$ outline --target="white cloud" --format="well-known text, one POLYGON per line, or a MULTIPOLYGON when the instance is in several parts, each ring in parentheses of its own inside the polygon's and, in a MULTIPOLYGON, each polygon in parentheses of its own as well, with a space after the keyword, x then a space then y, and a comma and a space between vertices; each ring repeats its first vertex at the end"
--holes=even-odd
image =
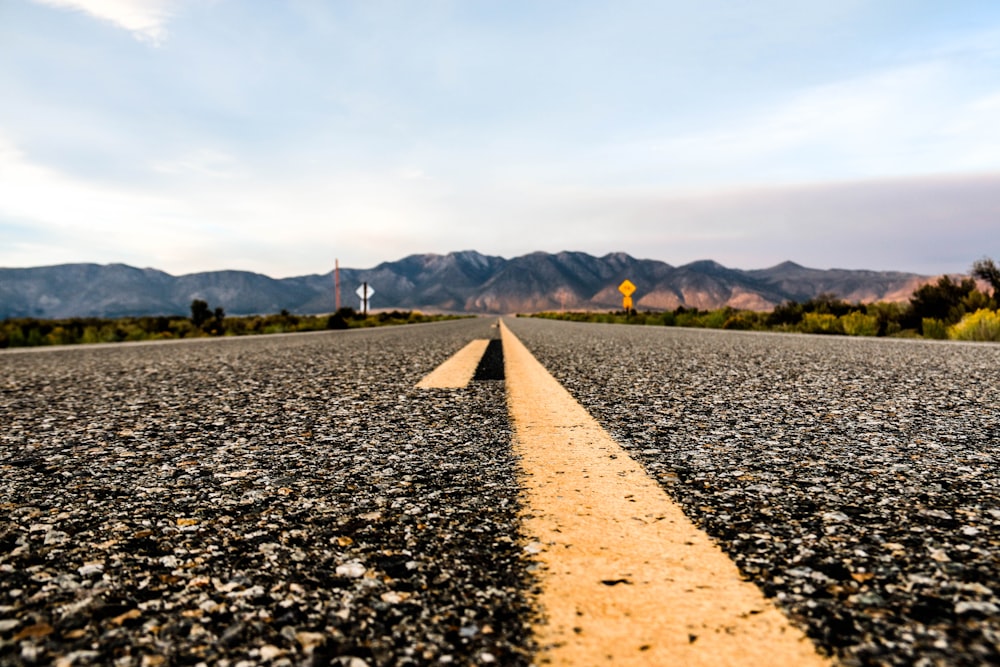
MULTIPOLYGON (((121 257, 141 255, 141 249, 169 247, 197 235, 196 224, 185 219, 191 214, 185 203, 168 197, 84 180, 33 161, 0 134, 0 220, 28 222, 39 237, 46 239, 52 256, 64 257, 67 249, 88 260, 120 261, 121 257)), ((50 263, 36 259, 11 256, 5 252, 0 258, 3 264, 50 263)))
POLYGON ((328 271, 337 255, 352 266, 365 266, 414 252, 414 248, 436 249, 447 236, 436 237, 432 230, 443 213, 437 201, 441 194, 428 186, 429 180, 407 170, 388 170, 383 173, 327 173, 315 176, 260 174, 218 150, 194 149, 174 161, 154 163, 155 182, 110 184, 69 173, 37 161, 0 133, 0 231, 8 237, 0 246, 0 266, 28 266, 70 261, 125 262, 141 266, 151 266, 176 273, 223 268, 255 269, 278 277, 328 271), (27 241, 13 240, 14 228, 31 228, 27 241))
POLYGON ((132 33, 137 39, 154 44, 160 44, 166 39, 167 33, 166 27, 174 12, 179 0, 35 0, 35 2, 52 7, 78 11, 108 22, 132 33))
POLYGON ((117 217, 117 213, 123 210, 133 208, 136 202, 117 194, 104 191, 99 187, 84 183, 53 169, 33 162, 11 142, 0 136, 0 213, 15 219, 19 218, 53 222, 63 220, 84 219, 88 220, 117 217))
POLYGON ((196 178, 229 179, 240 175, 242 168, 236 159, 225 151, 214 149, 199 149, 172 159, 154 161, 149 165, 153 171, 164 175, 192 177, 196 178))
MULTIPOLYGON (((155 183, 109 185, 69 174, 34 161, 0 134, 0 234, 0 266, 34 266, 66 261, 124 262, 179 273, 227 268, 259 271, 276 277, 328 272, 337 256, 342 266, 361 268, 414 253, 471 249, 510 257, 534 251, 580 250, 600 255, 617 250, 678 264, 707 257, 738 268, 757 268, 790 259, 810 266, 910 270, 928 273, 965 270, 995 235, 995 221, 1000 213, 1000 173, 815 184, 792 187, 762 187, 681 194, 666 188, 573 188, 526 184, 472 184, 460 187, 430 178, 406 179, 406 168, 367 172, 260 174, 250 168, 226 178, 204 177, 197 163, 192 174, 183 160, 176 173, 162 173, 155 183)), ((191 150, 192 162, 225 160, 214 152, 191 150)))
POLYGON ((939 100, 933 99, 948 76, 935 63, 897 69, 806 89, 718 127, 675 136, 654 144, 653 152, 675 169, 681 179, 704 183, 752 183, 778 180, 791 181, 868 177, 956 168, 956 164, 940 163, 941 159, 955 163, 966 159, 954 146, 962 142, 974 146, 982 137, 961 133, 952 136, 946 146, 939 146, 928 155, 936 139, 942 137, 946 121, 939 100))
POLYGON ((963 142, 967 144, 963 154, 966 168, 995 168, 998 162, 998 152, 1000 152, 1000 125, 996 122, 1000 114, 1000 92, 967 102, 953 118, 943 125, 941 136, 943 141, 954 142, 963 142), (978 139, 970 142, 971 137, 978 139))
POLYGON ((942 59, 951 59, 955 58, 992 61, 1000 57, 1000 29, 991 26, 981 30, 962 32, 956 35, 952 35, 934 48, 927 50, 926 45, 920 45, 924 48, 919 50, 915 49, 904 52, 902 55, 912 59, 917 59, 930 56, 942 59))
POLYGON ((957 63, 932 59, 793 90, 757 101, 755 106, 711 114, 705 121, 639 128, 629 140, 598 147, 603 153, 593 182, 643 183, 647 185, 670 185, 677 188, 847 180, 995 170, 1000 168, 1000 124, 996 123, 998 87, 985 84, 957 63))

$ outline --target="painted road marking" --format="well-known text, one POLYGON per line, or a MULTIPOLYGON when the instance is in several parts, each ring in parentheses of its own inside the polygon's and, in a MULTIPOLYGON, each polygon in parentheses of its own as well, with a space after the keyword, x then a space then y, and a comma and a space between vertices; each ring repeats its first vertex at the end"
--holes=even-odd
POLYGON ((523 478, 525 532, 538 542, 528 545, 541 565, 539 598, 542 619, 535 627, 543 664, 566 665, 829 665, 810 642, 754 585, 742 579, 735 565, 707 535, 694 526, 664 492, 541 365, 505 325, 501 323, 508 401, 523 478))
POLYGON ((489 343, 488 339, 477 339, 472 341, 422 379, 416 386, 423 389, 442 388, 462 388, 468 385, 475 373, 480 360, 485 352, 489 343))

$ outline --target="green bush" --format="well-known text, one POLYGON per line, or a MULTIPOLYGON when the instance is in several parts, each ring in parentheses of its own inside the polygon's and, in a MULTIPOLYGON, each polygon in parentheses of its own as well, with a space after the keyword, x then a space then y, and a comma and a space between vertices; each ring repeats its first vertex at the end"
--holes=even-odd
POLYGON ((964 317, 956 324, 948 328, 947 333, 948 337, 955 340, 1000 342, 1000 311, 993 311, 986 309, 982 309, 964 317))
POLYGON ((865 307, 865 313, 876 318, 878 325, 878 335, 883 336, 891 336, 902 330, 902 321, 910 304, 882 302, 869 303, 865 307))
POLYGON ((935 318, 923 318, 921 324, 921 330, 922 334, 925 338, 942 340, 948 337, 947 326, 942 320, 935 318))
POLYGON ((767 313, 752 311, 730 311, 729 316, 723 325, 723 329, 740 330, 765 330, 768 328, 766 323, 767 313))
POLYGON ((824 313, 810 312, 804 314, 801 324, 799 326, 801 331, 805 333, 824 334, 841 334, 843 331, 838 316, 831 313, 824 313))
POLYGON ((854 311, 839 318, 841 328, 845 334, 852 336, 877 336, 879 331, 879 323, 878 318, 874 315, 868 315, 859 311, 854 311))
POLYGON ((914 292, 910 299, 909 315, 903 323, 906 328, 915 328, 925 318, 939 319, 949 325, 958 322, 965 314, 985 306, 986 298, 984 294, 977 294, 976 282, 970 278, 964 278, 956 282, 948 276, 941 276, 936 283, 923 285, 914 292))
POLYGON ((666 311, 658 315, 659 324, 663 326, 675 326, 676 322, 676 318, 675 314, 671 311, 666 311))
POLYGON ((181 316, 164 316, 130 317, 115 319, 89 318, 73 318, 58 320, 46 320, 27 318, 0 320, 0 348, 15 347, 171 339, 213 336, 233 336, 253 334, 310 331, 318 331, 329 327, 331 320, 336 324, 341 321, 349 327, 366 327, 434 321, 459 317, 450 315, 425 315, 416 311, 394 311, 376 314, 363 318, 348 307, 334 316, 293 315, 285 311, 279 314, 261 316, 227 317, 221 307, 211 312, 199 305, 195 309, 199 317, 209 317, 197 327, 193 319, 181 316))
POLYGON ((700 317, 696 310, 690 310, 678 309, 675 313, 675 320, 676 326, 683 327, 698 327, 702 326, 700 317))
POLYGON ((729 309, 723 309, 711 311, 702 317, 700 326, 703 326, 707 328, 720 329, 723 327, 733 311, 729 309))
POLYGON ((48 344, 57 345, 67 345, 75 342, 73 334, 71 330, 68 330, 61 326, 56 326, 46 335, 46 340, 48 344))

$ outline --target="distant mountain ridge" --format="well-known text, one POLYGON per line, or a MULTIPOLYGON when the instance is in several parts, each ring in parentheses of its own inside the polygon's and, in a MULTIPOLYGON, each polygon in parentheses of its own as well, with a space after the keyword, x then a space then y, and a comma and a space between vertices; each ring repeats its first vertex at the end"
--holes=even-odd
MULTIPOLYGON (((680 306, 710 309, 726 306, 765 311, 787 300, 802 301, 826 292, 851 302, 904 301, 928 276, 899 272, 807 268, 789 261, 760 271, 732 269, 707 259, 676 267, 660 261, 636 259, 622 252, 596 257, 582 252, 534 253, 510 259, 463 250, 445 255, 429 254, 413 255, 368 269, 340 269, 342 305, 358 306, 354 290, 365 281, 375 290, 369 307, 492 314, 564 309, 610 309, 622 306, 617 287, 625 278, 636 284, 635 304, 638 309, 674 309, 680 306)), ((0 268, 0 318, 23 317, 52 318, 188 314, 192 299, 202 299, 232 315, 289 312, 304 314, 331 312, 335 306, 333 273, 278 279, 246 271, 225 270, 176 276, 151 268, 141 269, 122 264, 68 264, 33 268, 0 268)))

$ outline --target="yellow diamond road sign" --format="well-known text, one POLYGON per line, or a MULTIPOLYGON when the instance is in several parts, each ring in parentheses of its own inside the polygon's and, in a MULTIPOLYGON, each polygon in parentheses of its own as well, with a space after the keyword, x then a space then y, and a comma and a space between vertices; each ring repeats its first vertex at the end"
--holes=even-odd
POLYGON ((636 290, 636 286, 630 281, 626 279, 619 285, 618 289, 620 293, 627 297, 631 296, 636 290))

